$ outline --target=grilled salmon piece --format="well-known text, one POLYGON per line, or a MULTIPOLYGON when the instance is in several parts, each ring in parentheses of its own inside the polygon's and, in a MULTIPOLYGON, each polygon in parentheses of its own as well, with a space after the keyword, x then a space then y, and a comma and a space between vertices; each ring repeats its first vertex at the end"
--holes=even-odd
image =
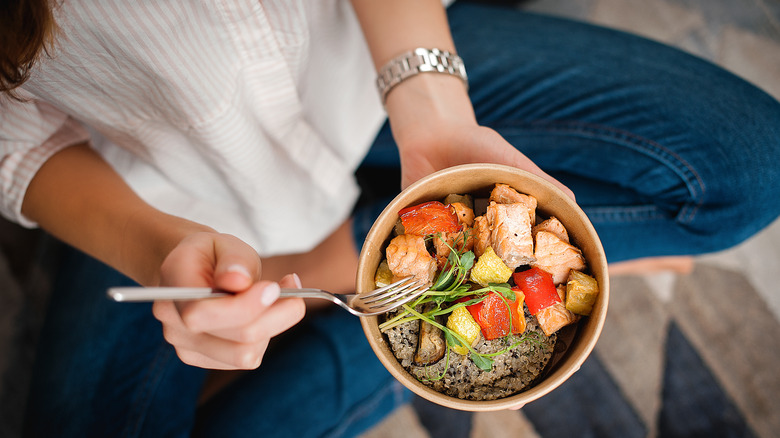
POLYGON ((452 247, 460 252, 471 250, 474 244, 474 234, 471 228, 474 224, 475 216, 472 208, 461 202, 454 202, 449 205, 453 210, 457 218, 458 222, 464 228, 458 232, 447 232, 441 233, 441 237, 435 236, 433 240, 436 258, 439 269, 443 269, 452 247))
POLYGON ((566 281, 570 270, 585 270, 585 260, 580 250, 574 246, 564 241, 553 233, 545 231, 538 231, 535 236, 535 249, 534 253, 536 260, 531 264, 552 274, 554 284, 557 285, 566 281))
POLYGON ((558 219, 553 216, 546 220, 534 226, 533 231, 534 236, 539 231, 546 231, 551 233, 555 235, 560 238, 563 242, 569 243, 569 238, 567 230, 564 226, 558 219))
POLYGON ((472 229, 472 233, 474 237, 474 244, 473 249, 474 253, 477 258, 481 256, 490 244, 490 239, 491 233, 487 218, 484 216, 479 216, 475 218, 474 225, 472 229))
POLYGON ((433 283, 437 268, 436 260, 429 254, 426 246, 424 236, 405 234, 397 236, 390 241, 386 250, 386 255, 389 269, 394 274, 394 281, 401 279, 408 276, 413 276, 429 285, 433 283))
POLYGON ((434 236, 433 240, 437 264, 439 269, 443 269, 445 265, 452 248, 456 249, 460 253, 471 250, 474 245, 474 236, 471 228, 465 228, 461 231, 456 233, 441 233, 441 236, 438 235, 434 236))
MULTIPOLYGON (((540 326, 546 335, 550 336, 564 326, 577 322, 579 320, 579 316, 568 310, 562 302, 558 302, 541 310, 535 315, 540 326)), ((557 291, 562 300, 565 300, 565 287, 558 286, 557 291)))
POLYGON ((473 209, 469 207, 463 203, 459 202, 456 202, 449 204, 455 213, 460 224, 466 227, 472 227, 474 223, 475 215, 473 209))
POLYGON ((523 203, 503 204, 491 202, 487 209, 486 215, 491 232, 490 244, 496 253, 504 262, 507 266, 513 270, 521 265, 528 264, 535 260, 529 212, 527 207, 523 203))
POLYGON ((498 183, 491 192, 489 200, 498 204, 508 204, 521 203, 527 207, 531 225, 535 224, 536 211, 537 205, 537 200, 532 196, 520 193, 509 185, 498 183))

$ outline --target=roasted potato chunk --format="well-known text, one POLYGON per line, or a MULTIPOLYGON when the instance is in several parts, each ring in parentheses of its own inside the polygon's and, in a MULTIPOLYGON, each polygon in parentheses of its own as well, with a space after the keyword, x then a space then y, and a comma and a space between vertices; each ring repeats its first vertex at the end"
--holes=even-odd
MULTIPOLYGON (((451 330, 465 339, 469 345, 473 347, 480 338, 481 328, 466 307, 459 307, 452 312, 448 318, 446 326, 451 330)), ((460 345, 451 345, 453 351, 464 356, 469 353, 467 347, 460 345)))
POLYGON ((513 272, 498 256, 490 245, 477 260, 472 269, 470 277, 471 281, 486 287, 490 283, 504 283, 508 281, 513 272))
POLYGON ((568 310, 579 315, 589 315, 591 311, 599 292, 599 288, 596 279, 584 273, 571 269, 566 286, 566 294, 565 305, 568 310))

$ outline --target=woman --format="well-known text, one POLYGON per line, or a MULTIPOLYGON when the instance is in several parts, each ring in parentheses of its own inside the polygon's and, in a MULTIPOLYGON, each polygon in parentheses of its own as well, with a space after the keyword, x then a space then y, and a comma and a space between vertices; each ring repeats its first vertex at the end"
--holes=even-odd
POLYGON ((299 300, 277 300, 279 288, 305 285, 340 292, 352 288, 358 244, 374 217, 370 206, 349 217, 359 191, 351 175, 357 167, 400 168, 402 187, 438 169, 469 162, 507 163, 546 177, 577 198, 600 233, 611 263, 651 256, 687 255, 718 250, 741 242, 777 217, 780 204, 770 191, 778 182, 778 149, 780 105, 758 89, 709 64, 666 47, 622 33, 577 23, 466 3, 444 9, 438 1, 223 2, 140 5, 101 3, 56 5, 47 21, 48 2, 20 2, 13 11, 34 8, 33 21, 8 12, 4 41, 13 41, 3 59, 2 162, 2 214, 26 226, 38 226, 77 250, 65 248, 36 367, 27 424, 30 435, 229 435, 355 435, 405 398, 369 351, 354 318, 337 311, 318 312, 303 320, 304 304, 299 300), (107 286, 134 284, 212 286, 236 292, 233 297, 186 303, 156 302, 152 307, 110 303, 102 298, 107 286), (414 74, 378 95, 373 80, 398 56, 418 47, 460 55, 468 72, 468 89, 460 72, 414 74), (252 370, 224 382, 203 370, 252 370), (45 37, 19 41, 9 36, 26 35, 28 22, 45 37), (53 41, 42 54, 42 41, 53 41))

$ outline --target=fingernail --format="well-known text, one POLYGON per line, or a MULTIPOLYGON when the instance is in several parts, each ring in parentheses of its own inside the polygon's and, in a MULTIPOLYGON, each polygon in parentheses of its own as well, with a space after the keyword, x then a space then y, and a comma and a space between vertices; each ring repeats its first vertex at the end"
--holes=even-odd
POLYGON ((265 288, 262 294, 261 299, 261 303, 265 306, 269 306, 275 302, 279 298, 280 294, 280 286, 276 283, 272 283, 265 288))
POLYGON ((292 273, 292 278, 297 289, 298 288, 302 288, 302 286, 301 281, 299 277, 296 273, 292 273))
POLYGON ((239 264, 233 264, 235 265, 231 265, 226 268, 226 272, 231 272, 240 274, 251 280, 252 276, 248 269, 244 266, 239 264))

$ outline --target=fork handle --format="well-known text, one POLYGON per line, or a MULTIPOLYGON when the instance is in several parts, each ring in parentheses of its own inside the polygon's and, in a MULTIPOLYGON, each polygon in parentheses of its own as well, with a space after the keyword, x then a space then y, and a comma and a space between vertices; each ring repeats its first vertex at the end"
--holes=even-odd
POLYGON ((314 298, 325 299, 331 301, 337 298, 331 294, 323 291, 319 289, 311 288, 302 288, 298 289, 294 288, 282 288, 280 294, 280 298, 300 297, 301 298, 314 298))
POLYGON ((282 288, 280 294, 280 298, 290 297, 309 298, 323 299, 338 305, 347 310, 354 311, 344 301, 334 294, 319 289, 311 288, 306 288, 294 289, 282 288))
MULTIPOLYGON (((108 290, 107 294, 111 299, 121 302, 148 302, 158 300, 184 300, 207 299, 228 296, 232 293, 212 289, 207 287, 115 287, 108 290)), ((291 297, 314 298, 325 299, 338 304, 339 300, 334 296, 318 289, 306 288, 301 289, 283 288, 281 290, 280 297, 291 297)))

